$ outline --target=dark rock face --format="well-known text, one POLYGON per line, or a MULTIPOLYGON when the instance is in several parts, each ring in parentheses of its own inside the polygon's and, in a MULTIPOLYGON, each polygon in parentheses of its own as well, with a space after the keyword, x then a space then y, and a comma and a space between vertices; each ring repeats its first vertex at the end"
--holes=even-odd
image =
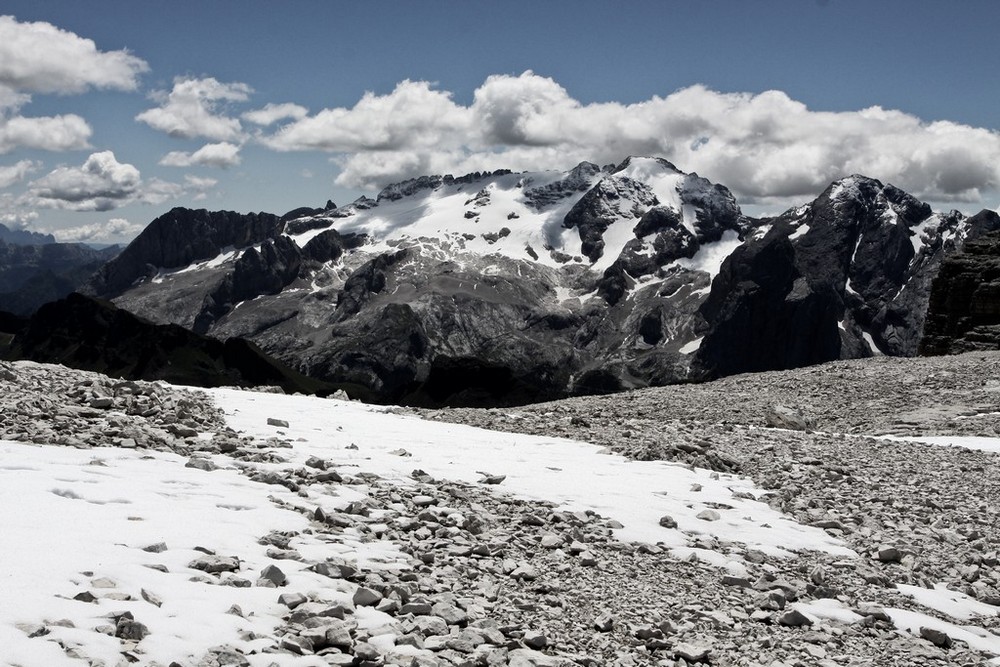
POLYGON ((288 392, 331 393, 336 387, 304 376, 268 357, 249 341, 233 338, 224 342, 195 334, 177 325, 155 325, 107 302, 74 293, 64 299, 44 305, 18 330, 4 356, 7 360, 24 359, 46 363, 55 363, 133 380, 164 380, 172 383, 207 387, 231 385, 241 386, 278 385, 288 392))
POLYGON ((740 246, 726 261, 701 312, 709 326, 696 357, 696 363, 708 378, 747 372, 792 368, 839 358, 841 343, 837 325, 842 308, 839 296, 828 283, 811 284, 796 265, 795 249, 787 237, 773 232, 763 239, 740 246))
POLYGON ((140 279, 157 270, 183 267, 195 262, 215 257, 225 248, 242 248, 274 238, 282 231, 285 222, 277 216, 266 213, 241 214, 228 211, 209 212, 203 209, 196 210, 176 208, 152 221, 136 239, 113 261, 101 268, 91 281, 86 291, 94 295, 108 298, 116 296, 140 279))
MULTIPOLYGON (((920 353, 927 355, 953 354, 974 350, 1000 350, 1000 233, 992 231, 966 241, 963 251, 945 259, 933 283, 920 353)), ((1000 217, 993 212, 983 212, 977 216, 975 232, 987 229, 1000 230, 1000 217)))
POLYGON ((121 251, 117 246, 100 250, 81 244, 54 243, 29 245, 18 245, 0 240, 0 309, 27 316, 44 303, 64 297, 85 283, 97 269, 121 251))

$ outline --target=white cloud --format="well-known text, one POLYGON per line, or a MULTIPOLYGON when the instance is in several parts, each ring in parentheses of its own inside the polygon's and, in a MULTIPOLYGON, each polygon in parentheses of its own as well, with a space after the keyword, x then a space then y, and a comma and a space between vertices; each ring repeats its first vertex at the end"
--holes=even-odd
POLYGON ((188 167, 196 165, 222 168, 226 168, 240 164, 241 160, 239 153, 241 146, 225 142, 208 144, 192 153, 173 151, 167 154, 158 163, 165 166, 188 167))
POLYGON ((59 242, 113 242, 129 240, 141 232, 144 226, 140 224, 135 224, 124 218, 112 218, 102 223, 95 223, 68 228, 48 230, 55 236, 59 242))
POLYGON ((105 151, 91 154, 81 167, 59 167, 30 184, 29 195, 37 206, 82 211, 107 211, 132 201, 140 194, 141 179, 139 170, 132 165, 118 162, 113 152, 105 151))
MULTIPOLYGON (((10 90, 43 93, 80 93, 90 88, 133 90, 138 86, 138 76, 149 69, 145 61, 125 51, 101 52, 94 42, 44 22, 20 23, 12 16, 0 16, 0 85, 10 90)), ((0 93, 0 102, 5 97, 0 93)))
POLYGON ((743 202, 795 202, 815 195, 833 179, 860 172, 897 185, 927 200, 977 201, 983 192, 1000 190, 1000 135, 996 131, 943 121, 928 123, 903 112, 876 107, 846 112, 814 111, 780 91, 757 93, 720 93, 697 85, 633 104, 579 102, 554 80, 527 71, 519 76, 492 75, 476 90, 471 105, 456 104, 449 92, 434 90, 429 82, 402 81, 389 95, 365 94, 354 107, 327 109, 288 123, 258 140, 278 151, 317 150, 332 152, 342 170, 336 181, 341 185, 367 188, 426 173, 454 173, 498 169, 565 169, 585 159, 605 165, 631 155, 659 155, 733 189, 743 202))
POLYGON ((168 93, 162 92, 153 96, 161 105, 138 114, 136 120, 146 123, 151 127, 175 137, 186 138, 202 137, 218 141, 230 141, 238 139, 242 133, 241 125, 238 119, 226 115, 219 109, 223 103, 246 101, 253 90, 245 83, 222 83, 213 78, 200 79, 179 77, 174 80, 173 89, 168 93))
POLYGON ((80 116, 69 114, 50 117, 27 117, 17 116, 7 119, 0 116, 0 154, 8 153, 19 148, 39 149, 53 151, 79 150, 88 148, 92 131, 88 123, 80 116))
POLYGON ((29 160, 21 160, 13 165, 7 166, 0 166, 0 189, 9 187, 24 180, 27 175, 38 170, 41 166, 40 162, 29 160))
POLYGON ((302 106, 292 103, 277 104, 271 103, 267 103, 263 108, 243 113, 241 117, 249 122, 263 126, 267 126, 281 120, 290 119, 298 120, 308 115, 308 109, 302 106))
POLYGON ((191 175, 185 175, 184 178, 186 184, 189 190, 202 191, 210 189, 214 187, 218 184, 218 180, 213 178, 203 177, 199 177, 191 175))
POLYGON ((29 184, 26 193, 16 199, 0 197, 0 211, 12 212, 37 208, 44 208, 79 211, 107 211, 133 204, 161 205, 172 200, 187 196, 197 199, 204 198, 206 191, 218 184, 216 179, 185 176, 183 184, 155 178, 143 180, 136 166, 119 162, 111 150, 91 154, 81 167, 61 166, 29 184))
POLYGON ((135 90, 139 75, 148 70, 148 64, 125 51, 101 52, 94 42, 44 22, 23 23, 10 16, 0 16, 0 155, 21 148, 61 151, 86 149, 92 132, 88 123, 78 115, 70 114, 47 117, 26 117, 19 115, 20 108, 30 102, 32 93, 53 93, 62 94, 81 93, 93 88, 104 89, 135 90))
POLYGON ((391 94, 379 96, 369 92, 351 109, 339 108, 322 110, 314 116, 304 118, 284 126, 272 135, 262 138, 263 143, 276 150, 319 150, 340 152, 395 150, 420 147, 428 149, 461 142, 469 134, 471 118, 466 110, 453 102, 450 93, 433 90, 429 82, 414 82, 407 80, 398 84, 391 94))

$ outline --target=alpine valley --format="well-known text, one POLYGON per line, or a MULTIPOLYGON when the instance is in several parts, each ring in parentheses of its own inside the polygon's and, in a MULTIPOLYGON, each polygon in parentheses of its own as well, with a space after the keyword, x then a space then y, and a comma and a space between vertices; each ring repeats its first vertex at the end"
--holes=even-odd
POLYGON ((375 199, 363 197, 346 206, 296 209, 283 216, 175 208, 154 220, 125 250, 96 273, 84 290, 154 322, 177 324, 217 338, 244 337, 294 369, 342 388, 355 399, 416 405, 502 405, 707 379, 744 372, 787 369, 833 360, 885 355, 913 356, 919 349, 932 285, 942 261, 973 240, 1000 229, 1000 215, 987 210, 969 218, 958 212, 938 213, 897 187, 858 175, 835 181, 813 201, 771 218, 748 218, 728 189, 657 158, 631 157, 616 165, 580 164, 567 172, 475 173, 460 177, 426 176, 385 187, 375 199))

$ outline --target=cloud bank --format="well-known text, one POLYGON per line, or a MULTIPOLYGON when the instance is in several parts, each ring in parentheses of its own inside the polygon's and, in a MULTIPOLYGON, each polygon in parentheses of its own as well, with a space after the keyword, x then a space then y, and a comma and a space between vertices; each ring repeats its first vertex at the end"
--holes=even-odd
POLYGON ((295 118, 257 139, 276 151, 327 151, 342 169, 336 180, 339 185, 369 189, 419 174, 499 169, 565 169, 585 159, 603 164, 619 161, 628 155, 659 155, 733 189, 744 203, 785 202, 814 196, 831 181, 856 172, 894 183, 920 197, 936 201, 979 201, 982 192, 1000 190, 1000 135, 996 131, 945 121, 927 122, 904 112, 877 107, 841 112, 814 111, 780 91, 749 93, 720 93, 698 85, 633 104, 581 103, 554 80, 528 71, 518 76, 492 75, 475 91, 471 105, 456 104, 452 94, 423 81, 402 81, 387 95, 366 94, 352 107, 332 108, 295 118))

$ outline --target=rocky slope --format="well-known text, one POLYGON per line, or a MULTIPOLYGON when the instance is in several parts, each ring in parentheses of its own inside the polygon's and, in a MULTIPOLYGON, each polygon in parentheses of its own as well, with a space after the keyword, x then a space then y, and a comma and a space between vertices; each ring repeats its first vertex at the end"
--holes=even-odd
MULTIPOLYGON (((436 418, 575 436, 633 452, 636 435, 653 425, 665 456, 674 441, 717 450, 761 487, 758 498, 850 545, 856 556, 805 549, 785 556, 747 548, 739 539, 717 539, 687 527, 680 533, 696 557, 681 558, 664 544, 625 542, 616 537, 619 524, 603 516, 509 495, 504 480, 487 474, 476 484, 413 470, 405 484, 374 465, 377 433, 312 457, 296 423, 263 427, 264 417, 296 419, 288 414, 221 413, 204 394, 26 363, 0 364, 0 438, 90 449, 99 471, 113 472, 117 450, 169 451, 210 477, 232 469, 269 486, 272 504, 307 518, 307 527, 268 532, 239 550, 215 553, 211 544, 123 544, 122 559, 144 546, 146 566, 132 572, 81 562, 86 572, 65 584, 65 601, 32 599, 18 630, 28 643, 56 644, 69 658, 88 659, 88 646, 112 646, 125 662, 147 666, 165 636, 154 609, 182 603, 162 584, 172 576, 225 592, 243 605, 231 608, 223 627, 255 627, 228 645, 206 637, 202 655, 173 654, 179 665, 501 665, 533 666, 654 665, 817 666, 985 665, 1000 653, 1000 568, 996 533, 998 453, 870 438, 888 427, 909 432, 997 432, 999 354, 976 353, 949 358, 857 360, 786 372, 735 377, 706 384, 647 389, 605 397, 577 398, 515 411, 442 410, 436 418), (859 435, 767 428, 778 403, 784 403, 784 427, 799 419, 825 429, 854 426, 859 435), (56 603, 75 605, 74 621, 44 615, 56 603), (709 563, 713 554, 743 565, 740 573, 709 563), (945 395, 948 410, 934 410, 934 394, 945 395), (369 557, 391 549, 403 559, 369 557), (893 414, 899 404, 914 408, 908 416, 893 414), (139 588, 144 576, 161 586, 139 588), (870 418, 868 432, 854 421, 870 418)), ((329 429, 337 429, 339 402, 329 401, 329 429)), ((421 453, 398 451, 397 456, 419 465, 421 453)), ((722 471, 714 476, 735 486, 738 477, 722 471)), ((673 530, 666 517, 660 521, 665 538, 673 530)), ((721 521, 708 513, 702 524, 721 521)))
POLYGON ((289 392, 332 394, 336 387, 300 374, 265 355, 253 343, 237 338, 220 341, 193 333, 176 325, 155 325, 111 304, 72 292, 67 298, 45 304, 28 319, 5 318, 0 329, 13 337, 0 347, 0 356, 7 359, 25 359, 39 362, 60 364, 131 380, 162 380, 178 384, 208 387, 219 386, 278 386, 289 392))
MULTIPOLYGON (((589 394, 760 370, 790 368, 840 358, 916 354, 931 282, 943 257, 960 249, 971 227, 960 213, 939 214, 895 187, 857 175, 835 182, 813 202, 770 219, 748 219, 727 189, 656 158, 630 158, 618 165, 581 164, 567 173, 497 173, 425 177, 386 187, 375 200, 363 198, 347 206, 295 211, 284 217, 176 210, 156 220, 90 283, 91 291, 151 320, 176 323, 218 337, 243 336, 306 374, 363 388, 380 401, 426 405, 487 405, 524 403, 574 394, 589 394)), ((1000 228, 1000 220, 981 218, 982 228, 1000 228)))

